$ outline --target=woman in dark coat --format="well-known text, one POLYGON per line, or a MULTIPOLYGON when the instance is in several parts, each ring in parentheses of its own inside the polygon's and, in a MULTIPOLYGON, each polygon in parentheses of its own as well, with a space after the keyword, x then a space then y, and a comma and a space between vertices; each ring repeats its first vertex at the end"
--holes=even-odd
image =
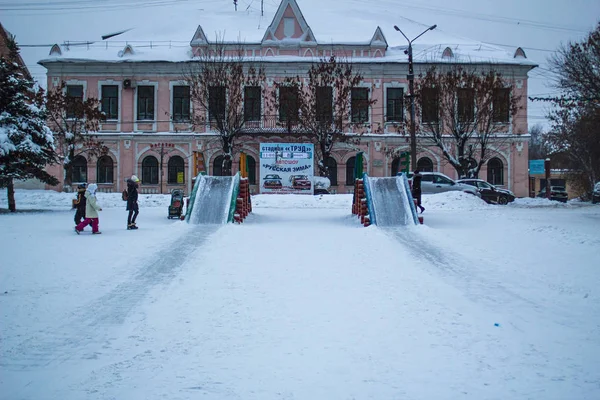
POLYGON ((421 204, 421 199, 422 195, 421 190, 421 185, 422 175, 421 175, 419 170, 415 170, 413 175, 412 186, 412 191, 413 199, 414 197, 417 201, 417 207, 419 207, 422 214, 425 209, 421 204))
POLYGON ((127 181, 127 210, 129 211, 128 216, 127 225, 127 229, 130 230, 138 229, 135 222, 137 217, 139 213, 138 198, 138 192, 137 188, 139 183, 139 179, 135 174, 129 179, 127 181))

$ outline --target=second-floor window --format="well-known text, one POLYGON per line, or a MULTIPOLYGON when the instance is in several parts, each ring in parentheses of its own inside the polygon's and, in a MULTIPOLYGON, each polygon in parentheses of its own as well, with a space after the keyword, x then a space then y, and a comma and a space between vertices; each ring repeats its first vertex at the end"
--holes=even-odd
POLYGON ((428 123, 433 124, 438 123, 439 119, 439 101, 438 90, 435 88, 423 88, 421 93, 422 111, 422 123, 428 123))
POLYGON ((137 91, 137 120, 141 120, 154 121, 154 86, 138 86, 137 91))
POLYGON ((331 122, 333 118, 333 88, 328 86, 322 86, 316 88, 316 116, 318 121, 323 122, 331 122))
POLYGON ((66 118, 82 118, 84 115, 80 115, 82 110, 82 105, 84 94, 84 89, 83 85, 67 85, 66 88, 67 105, 66 110, 66 118))
POLYGON ((457 112, 458 122, 463 123, 469 123, 474 121, 475 103, 475 94, 474 89, 458 89, 457 94, 457 112))
POLYGON ((244 88, 244 121, 259 121, 261 117, 261 88, 258 86, 248 86, 244 88))
POLYGON ((387 88, 386 95, 387 99, 386 104, 386 122, 399 122, 403 121, 403 101, 404 93, 403 88, 387 88))
POLYGON ((172 98, 173 106, 173 113, 172 118, 174 122, 185 122, 190 120, 190 90, 189 86, 173 86, 172 98))
POLYGON ((498 89, 494 89, 493 96, 493 122, 502 123, 509 123, 510 114, 510 89, 506 88, 500 88, 498 89))
POLYGON ((102 111, 105 115, 107 120, 118 120, 119 116, 119 110, 118 91, 119 87, 116 85, 103 85, 101 88, 101 103, 102 111))
POLYGON ((226 96, 226 88, 221 86, 209 87, 209 120, 214 121, 218 120, 223 121, 225 118, 226 96))
POLYGON ((298 93, 296 87, 287 87, 283 86, 279 88, 279 119, 281 122, 292 121, 297 121, 299 113, 298 106, 298 93))
POLYGON ((351 118, 352 122, 357 123, 361 123, 369 121, 368 108, 368 98, 369 92, 368 88, 352 88, 351 93, 351 118))

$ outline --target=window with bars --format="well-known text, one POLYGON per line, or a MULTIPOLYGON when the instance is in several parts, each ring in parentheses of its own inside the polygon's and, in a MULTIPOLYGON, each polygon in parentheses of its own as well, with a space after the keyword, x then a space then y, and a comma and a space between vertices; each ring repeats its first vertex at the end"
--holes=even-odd
POLYGON ((173 108, 173 113, 172 117, 174 122, 190 122, 190 86, 173 86, 172 98, 173 108))
POLYGON ((159 164, 157 159, 153 156, 148 156, 143 159, 142 164, 142 184, 158 184, 159 168, 159 164))
POLYGON ((137 121, 154 121, 155 118, 154 113, 155 109, 154 104, 154 98, 155 86, 137 86, 137 121))
POLYGON ((66 95, 67 99, 66 110, 66 118, 82 118, 82 104, 84 96, 84 85, 66 85, 66 95))
POLYGON ((118 85, 103 85, 101 88, 101 110, 105 115, 107 120, 119 120, 119 89, 118 85))
POLYGON ((494 89, 493 96, 493 122, 502 123, 509 123, 510 114, 510 89, 506 88, 500 88, 494 89))
POLYGON ((247 162, 248 168, 248 176, 249 184, 255 185, 256 183, 256 163, 255 159, 251 156, 250 155, 246 155, 247 162))
POLYGON ((171 156, 168 162, 168 175, 167 184, 183 184, 185 181, 185 177, 184 173, 185 169, 185 164, 183 158, 180 156, 171 156), (177 178, 181 176, 184 177, 180 180, 177 178))
POLYGON ((475 103, 475 93, 474 89, 465 88, 457 90, 457 104, 458 122, 463 123, 469 123, 474 121, 475 103))
POLYGON ((113 159, 109 156, 103 156, 98 159, 97 166, 97 183, 106 184, 113 183, 113 159))
POLYGON ((226 88, 221 86, 215 86, 209 88, 209 121, 223 121, 225 118, 226 96, 226 88))
POLYGON ((257 86, 246 86, 244 89, 244 121, 260 121, 261 117, 261 87, 257 86))
POLYGON ((403 121, 403 104, 404 92, 403 88, 387 88, 386 93, 386 122, 399 122, 403 121))
POLYGON ((324 122, 331 122, 333 118, 333 88, 328 86, 322 86, 316 88, 316 115, 317 121, 324 122))
POLYGON ((422 111, 422 122, 427 123, 434 124, 439 122, 439 96, 438 89, 434 88, 423 88, 421 93, 422 111))
POLYGON ((417 162, 417 169, 421 172, 433 172, 433 161, 428 157, 421 157, 417 162))
POLYGON ((282 122, 293 121, 297 121, 299 113, 298 106, 298 93, 296 87, 287 87, 283 86, 279 88, 279 121, 282 122))
POLYGON ((351 93, 351 121, 354 123, 360 123, 369 122, 368 101, 369 92, 368 88, 352 88, 351 93))

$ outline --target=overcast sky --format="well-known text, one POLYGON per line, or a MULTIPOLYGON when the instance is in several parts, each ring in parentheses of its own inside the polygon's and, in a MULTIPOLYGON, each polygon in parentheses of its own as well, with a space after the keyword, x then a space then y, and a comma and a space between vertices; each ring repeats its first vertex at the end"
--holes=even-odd
MULTIPOLYGON (((594 29, 600 18, 600 0, 455 0, 451 2, 444 0, 321 0, 321 4, 337 8, 346 6, 354 10, 367 6, 371 9, 384 9, 386 14, 380 24, 391 46, 405 44, 405 40, 388 27, 391 15, 397 15, 397 23, 400 27, 409 20, 428 25, 438 24, 438 29, 453 35, 504 46, 511 51, 518 46, 523 47, 529 59, 540 65, 529 74, 529 96, 550 95, 556 91, 551 87, 552 75, 546 61, 561 44, 582 39, 590 30, 594 29)), ((0 19, 5 28, 15 35, 22 48, 22 55, 35 78, 45 81, 45 69, 36 63, 48 55, 49 47, 28 47, 34 45, 46 45, 67 40, 98 40, 90 32, 102 32, 103 26, 114 27, 114 21, 122 21, 124 29, 139 23, 140 10, 158 17, 168 11, 189 9, 204 11, 213 10, 217 7, 233 9, 233 0, 0 0, 0 19)), ((529 102, 529 126, 538 123, 546 124, 544 104, 529 102)), ((238 0, 238 10, 259 10, 261 0, 238 0)), ((274 11, 279 4, 279 0, 264 0, 265 11, 274 11)), ((308 6, 308 0, 297 0, 301 9, 308 6)), ((168 20, 176 29, 177 19, 168 20)), ((312 26, 315 36, 319 37, 317 28, 312 26)), ((190 39, 194 32, 189 32, 190 39)))

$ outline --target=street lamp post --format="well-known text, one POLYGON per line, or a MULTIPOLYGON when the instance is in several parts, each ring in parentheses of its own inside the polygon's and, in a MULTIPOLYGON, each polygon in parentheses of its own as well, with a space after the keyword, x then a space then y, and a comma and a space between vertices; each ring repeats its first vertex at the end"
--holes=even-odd
POLYGON ((411 109, 410 110, 411 116, 410 127, 411 149, 410 147, 411 159, 411 168, 413 172, 416 169, 417 161, 416 131, 415 122, 414 88, 414 74, 413 63, 412 42, 420 37, 427 32, 435 29, 438 25, 433 25, 411 40, 402 32, 398 26, 394 25, 394 29, 402 34, 408 42, 408 50, 407 50, 409 66, 409 72, 407 76, 409 83, 409 93, 411 109))

